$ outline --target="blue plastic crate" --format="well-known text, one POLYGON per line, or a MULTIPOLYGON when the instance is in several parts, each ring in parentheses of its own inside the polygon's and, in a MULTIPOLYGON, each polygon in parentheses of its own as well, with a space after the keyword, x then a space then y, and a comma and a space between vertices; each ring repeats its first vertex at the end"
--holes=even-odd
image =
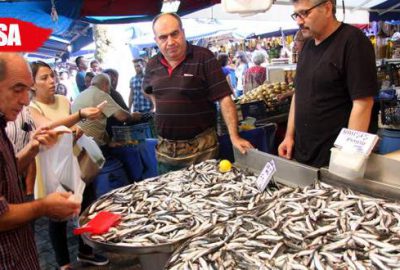
POLYGON ((138 124, 127 126, 112 126, 113 140, 113 141, 118 142, 120 142, 128 144, 138 144, 143 142, 148 138, 153 138, 155 137, 154 130, 153 126, 151 122, 147 122, 145 123, 138 124))

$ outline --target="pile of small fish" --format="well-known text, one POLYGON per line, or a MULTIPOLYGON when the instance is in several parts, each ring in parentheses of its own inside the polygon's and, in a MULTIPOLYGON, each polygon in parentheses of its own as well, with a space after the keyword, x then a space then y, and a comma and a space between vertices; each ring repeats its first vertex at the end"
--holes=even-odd
POLYGON ((258 206, 244 214, 216 226, 210 231, 192 238, 176 250, 166 266, 167 269, 321 269, 400 269, 400 204, 356 194, 350 190, 337 188, 317 181, 313 186, 302 188, 292 188, 283 186, 275 191, 268 191, 271 195, 269 202, 258 206))
POLYGON ((256 177, 250 173, 233 167, 231 171, 224 173, 218 172, 218 160, 209 160, 196 165, 192 165, 188 168, 163 175, 155 179, 151 179, 120 188, 102 196, 97 202, 91 205, 87 213, 87 219, 91 219, 100 211, 106 211, 121 214, 122 220, 116 227, 112 227, 105 235, 91 235, 92 239, 100 242, 131 247, 147 247, 175 243, 192 236, 208 231, 217 224, 241 215, 271 200, 271 192, 260 193, 255 185, 256 177))

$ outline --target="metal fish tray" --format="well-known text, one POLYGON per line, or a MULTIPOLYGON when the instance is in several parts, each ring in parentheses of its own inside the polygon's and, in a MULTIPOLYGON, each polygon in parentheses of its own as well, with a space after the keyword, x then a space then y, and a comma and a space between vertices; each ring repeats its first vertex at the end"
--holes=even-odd
MULTIPOLYGON (((129 245, 105 243, 91 239, 89 233, 85 233, 81 235, 84 242, 90 246, 97 249, 114 252, 125 252, 139 255, 143 254, 162 253, 171 253, 183 242, 187 239, 194 235, 188 235, 187 237, 179 239, 179 240, 171 243, 155 245, 147 247, 142 247, 129 245)), ((90 207, 88 207, 81 215, 79 219, 79 225, 81 226, 89 221, 86 217, 90 207)))
MULTIPOLYGON (((85 243, 93 248, 116 253, 128 253, 133 254, 138 256, 141 266, 142 270, 155 270, 164 269, 164 265, 169 259, 172 253, 186 240, 191 236, 185 238, 178 241, 172 243, 156 245, 149 247, 141 247, 125 245, 121 245, 105 243, 91 239, 88 233, 83 233, 81 236, 85 243)), ((86 217, 89 210, 89 206, 82 214, 79 220, 80 226, 87 223, 88 219, 82 217, 86 217)))
POLYGON ((317 179, 332 185, 342 187, 348 187, 357 192, 366 194, 375 197, 387 199, 400 200, 400 176, 397 169, 400 167, 400 162, 380 155, 371 154, 368 161, 365 177, 361 179, 348 180, 330 173, 327 168, 320 168, 320 169, 305 165, 273 155, 255 150, 250 150, 245 156, 235 149, 234 152, 235 160, 238 167, 246 168, 256 173, 261 171, 268 161, 274 160, 277 170, 273 178, 277 181, 290 186, 298 186, 303 187, 311 184, 317 179))

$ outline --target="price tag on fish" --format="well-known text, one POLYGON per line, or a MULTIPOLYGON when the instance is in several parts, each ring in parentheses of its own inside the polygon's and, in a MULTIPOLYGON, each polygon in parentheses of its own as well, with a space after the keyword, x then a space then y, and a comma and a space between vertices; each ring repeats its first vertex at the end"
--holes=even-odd
POLYGON ((256 184, 257 188, 262 192, 264 191, 276 171, 274 160, 269 161, 271 162, 267 162, 257 179, 256 184))
POLYGON ((369 155, 373 149, 375 145, 378 140, 378 136, 376 135, 364 132, 343 128, 333 145, 339 149, 347 150, 350 152, 361 153, 365 155, 369 155))

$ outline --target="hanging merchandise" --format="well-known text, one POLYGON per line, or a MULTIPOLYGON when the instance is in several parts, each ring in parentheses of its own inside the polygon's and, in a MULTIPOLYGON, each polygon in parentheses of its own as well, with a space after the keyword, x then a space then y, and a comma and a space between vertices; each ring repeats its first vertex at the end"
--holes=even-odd
POLYGON ((51 10, 51 15, 50 13, 53 22, 58 22, 58 13, 56 9, 55 2, 55 0, 51 0, 52 7, 51 10))

